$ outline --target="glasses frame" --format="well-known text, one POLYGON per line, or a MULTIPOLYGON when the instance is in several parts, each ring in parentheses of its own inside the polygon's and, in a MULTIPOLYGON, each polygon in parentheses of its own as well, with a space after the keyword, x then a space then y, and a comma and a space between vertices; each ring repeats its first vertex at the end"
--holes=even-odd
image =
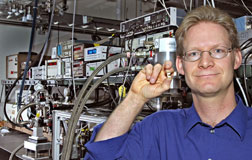
POLYGON ((218 49, 218 47, 213 48, 208 51, 193 50, 188 51, 184 52, 183 57, 182 57, 184 61, 193 62, 197 61, 197 60, 201 59, 202 55, 204 52, 208 52, 208 53, 212 58, 217 59, 221 59, 226 57, 229 53, 233 51, 233 48, 232 47, 228 48, 223 46, 219 46, 219 47, 223 47, 223 48, 227 49, 227 52, 224 57, 218 58, 212 56, 212 54, 211 50, 216 49, 218 49), (187 52, 191 52, 189 51, 199 51, 200 53, 200 57, 198 59, 194 60, 192 60, 192 61, 185 58, 187 56, 185 56, 187 52))

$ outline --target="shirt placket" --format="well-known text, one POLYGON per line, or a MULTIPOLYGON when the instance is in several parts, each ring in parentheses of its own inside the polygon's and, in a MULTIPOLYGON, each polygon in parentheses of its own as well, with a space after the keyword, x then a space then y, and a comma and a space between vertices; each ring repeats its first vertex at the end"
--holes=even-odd
POLYGON ((209 147, 208 153, 206 159, 207 160, 215 160, 214 154, 215 155, 214 151, 216 147, 216 134, 217 128, 215 128, 209 127, 208 130, 209 144, 207 145, 209 145, 208 149, 209 147))

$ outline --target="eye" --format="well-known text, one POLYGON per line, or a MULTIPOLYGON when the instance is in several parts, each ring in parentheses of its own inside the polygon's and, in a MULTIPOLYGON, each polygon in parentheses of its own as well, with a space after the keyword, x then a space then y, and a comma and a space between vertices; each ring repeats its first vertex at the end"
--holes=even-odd
POLYGON ((198 51, 189 51, 188 53, 187 51, 187 56, 190 57, 194 57, 199 55, 201 53, 198 51))
POLYGON ((222 48, 217 48, 212 50, 214 51, 212 52, 219 54, 225 53, 226 51, 226 49, 222 48))

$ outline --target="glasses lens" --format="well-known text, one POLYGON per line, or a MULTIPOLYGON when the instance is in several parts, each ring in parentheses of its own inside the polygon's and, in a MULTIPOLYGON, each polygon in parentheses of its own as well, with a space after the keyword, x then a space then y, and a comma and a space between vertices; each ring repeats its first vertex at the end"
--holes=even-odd
POLYGON ((194 50, 185 52, 184 56, 184 60, 189 61, 196 61, 201 58, 201 53, 206 52, 208 52, 211 56, 212 57, 216 59, 220 59, 223 58, 228 55, 229 52, 232 51, 232 48, 229 48, 229 49, 225 47, 219 46, 221 47, 214 48, 209 51, 202 51, 194 50))
POLYGON ((229 51, 230 50, 224 47, 219 47, 217 48, 212 49, 211 48, 210 53, 213 58, 219 59, 224 58, 228 53, 229 51))
POLYGON ((195 61, 199 59, 201 57, 200 53, 201 52, 196 50, 194 51, 190 51, 186 52, 184 58, 186 59, 184 60, 191 61, 195 61))

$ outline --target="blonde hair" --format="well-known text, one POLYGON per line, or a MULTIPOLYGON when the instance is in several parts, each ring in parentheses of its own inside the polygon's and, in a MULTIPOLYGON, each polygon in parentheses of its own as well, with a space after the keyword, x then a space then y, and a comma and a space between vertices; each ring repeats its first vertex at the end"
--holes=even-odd
POLYGON ((226 13, 225 12, 215 8, 213 8, 209 6, 202 6, 200 7, 195 9, 188 13, 184 19, 180 26, 177 30, 175 34, 176 41, 177 45, 177 56, 178 56, 182 57, 184 52, 183 43, 184 38, 187 31, 193 26, 201 22, 210 22, 221 25, 222 26, 228 31, 229 35, 229 39, 232 45, 232 48, 239 48, 239 42, 237 36, 237 31, 234 23, 231 17, 226 13))

